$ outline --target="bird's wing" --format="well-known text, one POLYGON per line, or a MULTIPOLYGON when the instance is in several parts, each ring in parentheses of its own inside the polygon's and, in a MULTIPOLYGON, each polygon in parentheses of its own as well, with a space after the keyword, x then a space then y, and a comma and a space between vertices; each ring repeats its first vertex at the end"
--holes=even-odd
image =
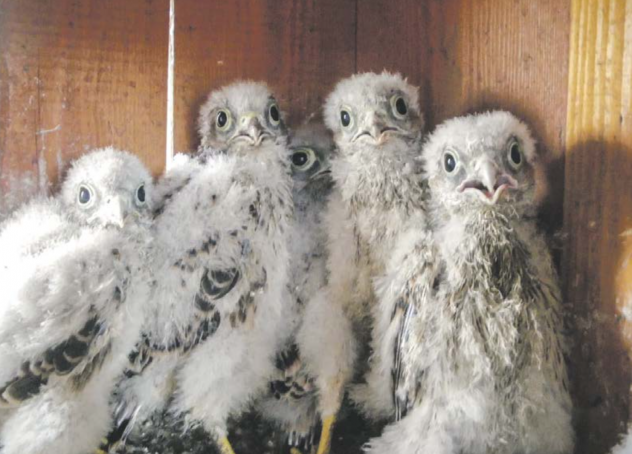
MULTIPOLYGON (((232 324, 241 323, 252 309, 254 296, 266 283, 266 272, 258 265, 253 253, 253 234, 260 226, 261 201, 266 199, 262 188, 256 185, 249 172, 245 172, 237 159, 224 156, 212 156, 201 167, 198 161, 190 163, 198 168, 183 186, 168 199, 154 223, 155 245, 160 255, 155 260, 161 267, 157 278, 163 281, 158 286, 177 296, 178 306, 182 300, 192 301, 190 306, 167 312, 175 318, 170 325, 172 331, 158 336, 152 332, 147 333, 148 344, 146 348, 153 352, 187 351, 214 333, 221 323, 229 319, 232 324)), ((164 178, 157 185, 159 191, 164 182, 164 178)))
POLYGON ((189 184, 191 180, 202 168, 201 164, 198 159, 185 154, 177 154, 174 158, 168 172, 163 176, 158 184, 156 184, 152 192, 152 205, 154 212, 154 216, 160 216, 166 205, 170 203, 171 199, 179 192, 189 184))
POLYGON ((394 360, 392 369, 393 391, 393 399, 395 410, 395 420, 398 421, 406 415, 414 396, 412 396, 414 390, 410 389, 406 380, 406 373, 405 369, 406 365, 402 357, 405 346, 404 344, 409 341, 411 320, 413 319, 415 311, 415 305, 407 298, 403 297, 397 301, 395 310, 393 314, 393 323, 399 325, 394 347, 394 360))
MULTIPOLYGON (((261 192, 249 182, 241 179, 235 161, 222 155, 206 162, 207 163, 195 173, 190 172, 186 184, 173 194, 165 204, 162 212, 155 220, 156 239, 171 267, 190 274, 198 273, 201 278, 200 293, 203 298, 217 301, 225 297, 244 275, 239 266, 243 261, 243 257, 249 253, 249 240, 252 230, 256 228, 256 209, 261 192), (199 272, 203 269, 209 272, 199 272)), ((159 192, 164 182, 164 178, 157 186, 159 192)), ((191 165, 199 166, 198 162, 191 165)))
POLYGON ((409 254, 405 258, 401 268, 404 272, 404 282, 400 287, 401 291, 396 298, 391 323, 397 326, 397 334, 393 347, 393 365, 391 370, 393 386, 393 399, 395 410, 395 420, 399 420, 404 417, 415 402, 419 383, 423 374, 423 370, 416 370, 414 358, 419 352, 416 347, 419 342, 418 336, 423 333, 424 314, 428 307, 432 308, 433 297, 439 276, 436 258, 429 236, 424 235, 409 254))
POLYGON ((0 264, 6 267, 14 261, 26 256, 36 254, 49 247, 53 243, 71 231, 72 227, 58 202, 48 198, 39 198, 25 205, 16 211, 0 225, 0 249, 2 253, 0 264))
MULTIPOLYGON (((72 389, 82 389, 87 381, 108 356, 110 345, 109 322, 125 301, 129 280, 129 270, 121 261, 119 236, 112 232, 76 232, 69 235, 66 223, 61 222, 55 236, 50 230, 47 234, 48 247, 21 247, 19 253, 14 250, 9 262, 3 255, 0 264, 0 280, 3 290, 0 300, 0 361, 3 365, 0 372, 0 406, 14 406, 39 393, 42 387, 51 381, 68 383, 72 389)), ((23 228, 36 230, 36 226, 26 223, 23 228)), ((50 213, 40 210, 44 217, 50 213)), ((3 237, 0 243, 8 239, 3 237)))
POLYGON ((270 388, 272 393, 276 399, 285 399, 290 400, 302 399, 307 395, 312 393, 315 389, 312 377, 310 377, 302 363, 299 348, 296 343, 289 343, 285 348, 278 353, 275 361, 276 371, 275 375, 270 383, 270 388))
MULTIPOLYGON (((530 344, 538 347, 530 347, 541 349, 538 356, 544 359, 541 367, 545 374, 551 374, 549 383, 560 383, 567 391, 569 386, 565 363, 565 357, 571 354, 571 344, 567 341, 570 337, 570 331, 563 314, 563 304, 558 275, 543 238, 536 238, 531 243, 531 257, 537 257, 534 268, 534 272, 527 274, 522 285, 525 299, 534 302, 529 306, 535 309, 541 318, 536 329, 530 329, 529 336, 535 337, 530 344)), ((518 360, 522 360, 532 354, 523 347, 518 360)))

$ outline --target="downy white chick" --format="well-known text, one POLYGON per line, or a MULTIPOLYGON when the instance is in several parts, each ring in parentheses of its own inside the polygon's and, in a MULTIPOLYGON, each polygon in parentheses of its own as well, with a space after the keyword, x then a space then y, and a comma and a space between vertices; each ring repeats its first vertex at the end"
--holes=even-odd
POLYGON ((373 280, 385 272, 386 266, 398 239, 425 222, 423 182, 419 157, 422 139, 423 119, 419 109, 417 89, 408 84, 400 75, 383 72, 358 74, 339 82, 325 103, 325 118, 327 126, 333 131, 338 153, 332 161, 332 174, 335 184, 328 208, 327 216, 329 253, 328 262, 329 281, 327 290, 330 298, 343 307, 353 324, 361 361, 359 365, 360 375, 370 366, 365 384, 357 386, 350 396, 365 414, 374 419, 390 418, 394 412, 390 371, 396 332, 387 328, 392 324, 398 325, 403 315, 397 307, 382 307, 377 304, 373 288, 373 280), (369 338, 373 352, 369 365, 365 361, 369 353, 369 338))
POLYGON ((222 452, 231 454, 232 448, 226 437, 226 418, 240 413, 254 397, 266 390, 274 368, 274 355, 281 347, 283 317, 291 301, 288 295, 288 260, 287 242, 292 214, 291 181, 285 129, 276 101, 264 84, 252 82, 237 82, 213 92, 201 110, 199 124, 203 147, 196 158, 181 157, 157 186, 161 198, 155 222, 157 256, 153 260, 157 282, 153 316, 145 328, 145 340, 131 357, 135 364, 128 372, 128 379, 121 384, 122 420, 133 418, 141 420, 168 404, 174 413, 184 415, 190 423, 202 425, 217 442, 222 452))
POLYGON ((0 451, 4 454, 40 454, 54 452, 69 454, 83 454, 96 447, 110 427, 109 396, 127 361, 127 355, 138 339, 150 282, 145 269, 147 252, 151 241, 150 232, 152 178, 139 159, 128 153, 108 148, 89 153, 74 162, 57 197, 36 199, 15 212, 0 228, 0 365, 0 451))
POLYGON ((370 442, 364 451, 374 454, 398 453, 477 454, 572 453, 574 442, 566 369, 561 296, 556 273, 543 235, 536 226, 536 210, 545 190, 544 174, 529 128, 509 113, 498 111, 453 119, 438 127, 424 147, 423 155, 427 166, 433 242, 424 244, 422 254, 415 250, 404 257, 391 282, 382 282, 381 296, 411 309, 401 337, 400 372, 395 395, 408 414, 399 421, 386 428, 382 436, 370 442))
MULTIPOLYGON (((295 222, 291 231, 290 250, 290 285, 293 301, 291 312, 284 327, 291 335, 276 360, 277 372, 270 386, 270 393, 257 405, 264 416, 273 420, 284 430, 290 445, 297 449, 311 450, 319 417, 323 422, 333 415, 326 413, 328 408, 336 408, 341 398, 339 386, 330 386, 332 381, 348 381, 353 359, 353 342, 349 322, 339 305, 324 293, 326 284, 326 232, 322 217, 333 185, 330 170, 330 159, 334 150, 334 143, 329 133, 322 125, 306 124, 294 131, 290 138, 295 216, 295 222)), ((326 452, 329 442, 324 434, 319 452, 326 452)))

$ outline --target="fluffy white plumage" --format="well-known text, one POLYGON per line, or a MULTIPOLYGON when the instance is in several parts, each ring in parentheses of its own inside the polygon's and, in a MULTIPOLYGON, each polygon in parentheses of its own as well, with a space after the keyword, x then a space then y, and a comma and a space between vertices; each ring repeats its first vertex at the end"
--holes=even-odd
POLYGON ((319 418, 323 421, 337 412, 342 397, 339 393, 342 389, 335 383, 348 381, 353 359, 353 341, 348 320, 340 307, 324 293, 326 284, 326 232, 322 218, 333 183, 330 172, 330 159, 334 150, 334 141, 322 125, 306 124, 291 133, 290 145, 292 166, 295 219, 290 236, 290 285, 293 301, 290 314, 283 326, 291 336, 277 359, 277 373, 270 385, 271 393, 259 403, 259 409, 263 415, 276 421, 288 436, 290 445, 311 449, 315 428, 319 418))
POLYGON ((13 214, 0 230, 0 284, 2 291, 0 302, 0 446, 3 454, 34 454, 57 452, 83 454, 96 447, 109 428, 108 398, 117 377, 124 369, 128 352, 138 339, 146 294, 145 255, 149 246, 149 197, 152 187, 152 178, 140 161, 130 154, 108 148, 90 153, 74 162, 57 197, 34 200, 13 214))
POLYGON ((366 371, 371 337, 373 354, 365 385, 357 386, 352 393, 352 398, 368 416, 376 419, 391 416, 394 410, 391 395, 391 382, 389 373, 393 354, 393 333, 387 331, 396 307, 381 307, 377 304, 373 289, 373 279, 384 273, 397 239, 424 222, 423 199, 424 195, 419 156, 421 146, 423 119, 418 107, 417 90, 398 75, 385 72, 381 74, 367 73, 353 76, 340 82, 328 98, 325 105, 325 121, 333 133, 339 152, 332 164, 332 173, 336 186, 329 203, 327 215, 329 251, 328 268, 330 277, 328 291, 332 298, 344 307, 346 314, 351 318, 356 336, 359 340, 360 374, 366 371))
POLYGON ((380 438, 372 440, 365 450, 370 453, 518 453, 569 453, 573 451, 574 437, 571 425, 571 405, 566 376, 561 296, 554 267, 543 236, 536 228, 535 210, 543 194, 543 173, 529 129, 510 113, 499 111, 450 120, 438 127, 424 147, 430 193, 431 237, 406 247, 411 253, 402 255, 400 262, 380 284, 380 297, 411 309, 402 334, 400 375, 394 395, 408 413, 404 418, 388 427, 380 438))
POLYGON ((155 218, 156 256, 152 258, 156 280, 154 309, 145 328, 145 340, 133 358, 137 367, 121 385, 120 395, 127 408, 136 411, 141 419, 164 406, 170 397, 173 412, 186 414, 192 424, 200 424, 220 441, 226 437, 226 421, 229 415, 238 414, 254 396, 264 391, 274 368, 274 355, 280 347, 284 330, 280 329, 290 301, 287 290, 287 241, 292 213, 291 185, 286 137, 276 102, 265 85, 252 82, 238 82, 212 93, 201 110, 202 142, 217 147, 203 149, 197 158, 182 157, 157 185, 159 211, 155 218))

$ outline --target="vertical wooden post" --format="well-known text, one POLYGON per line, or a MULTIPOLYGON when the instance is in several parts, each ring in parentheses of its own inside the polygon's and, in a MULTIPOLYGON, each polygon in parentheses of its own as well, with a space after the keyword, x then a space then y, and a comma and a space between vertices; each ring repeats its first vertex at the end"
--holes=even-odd
POLYGON ((625 428, 630 408, 630 349, 632 345, 632 274, 630 270, 632 257, 632 242, 625 232, 632 228, 632 0, 573 0, 572 5, 566 147, 564 223, 568 237, 563 260, 567 301, 574 315, 575 342, 573 354, 573 370, 578 409, 578 446, 581 453, 601 453, 614 443, 618 434, 625 428))

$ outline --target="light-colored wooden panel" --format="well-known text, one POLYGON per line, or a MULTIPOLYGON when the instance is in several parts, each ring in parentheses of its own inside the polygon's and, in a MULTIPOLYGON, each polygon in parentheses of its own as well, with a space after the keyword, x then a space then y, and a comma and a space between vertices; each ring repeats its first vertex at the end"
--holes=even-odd
POLYGON ((160 172, 164 165, 165 148, 168 0, 129 1, 125 0, 0 0, 0 119, 3 131, 0 140, 3 181, 15 177, 15 173, 33 172, 40 175, 40 183, 56 182, 66 161, 92 148, 110 145, 129 150, 141 156, 154 173, 160 172))
POLYGON ((433 34, 435 50, 432 54, 432 103, 436 119, 440 120, 466 112, 500 108, 510 110, 526 121, 533 130, 539 142, 539 149, 549 163, 550 195, 543 209, 543 217, 550 231, 559 228, 562 222, 564 134, 565 130, 568 68, 570 8, 569 2, 554 0, 519 0, 511 2, 500 0, 465 0, 442 2, 434 0, 435 10, 445 10, 443 14, 437 12, 436 16, 443 18, 442 22, 432 22, 440 32, 433 34))
POLYGON ((199 142, 196 132, 197 113, 209 91, 239 78, 246 78, 266 81, 278 96, 282 109, 289 114, 290 123, 297 123, 307 116, 319 113, 324 97, 338 78, 351 74, 355 67, 355 2, 341 2, 334 0, 310 0, 297 2, 290 0, 270 0, 255 2, 243 0, 224 2, 202 2, 195 0, 176 0, 176 9, 175 147, 177 151, 194 150, 199 142))
POLYGON ((632 0, 573 0, 572 9, 571 58, 570 62, 566 162, 566 184, 564 218, 568 240, 564 255, 566 275, 566 294, 576 313, 577 342, 574 349, 575 375, 578 399, 578 438, 582 453, 603 453, 616 439, 617 434, 625 428, 630 409, 630 353, 632 345, 632 275, 630 271, 632 243, 626 234, 632 227, 632 109, 630 69, 632 65, 632 0))
POLYGON ((533 128, 544 146, 555 156, 562 156, 564 147, 564 129, 566 121, 566 92, 568 72, 568 50, 570 7, 569 3, 556 0, 521 0, 510 2, 499 0, 459 0, 457 23, 449 21, 443 24, 445 36, 455 44, 455 54, 448 47, 446 52, 434 52, 433 67, 438 68, 433 75, 434 108, 439 119, 471 110, 490 108, 501 108, 510 109, 525 119, 533 128), (440 68, 447 63, 438 63, 436 59, 449 61, 454 58, 458 61, 459 87, 452 87, 443 83, 443 75, 440 68))

